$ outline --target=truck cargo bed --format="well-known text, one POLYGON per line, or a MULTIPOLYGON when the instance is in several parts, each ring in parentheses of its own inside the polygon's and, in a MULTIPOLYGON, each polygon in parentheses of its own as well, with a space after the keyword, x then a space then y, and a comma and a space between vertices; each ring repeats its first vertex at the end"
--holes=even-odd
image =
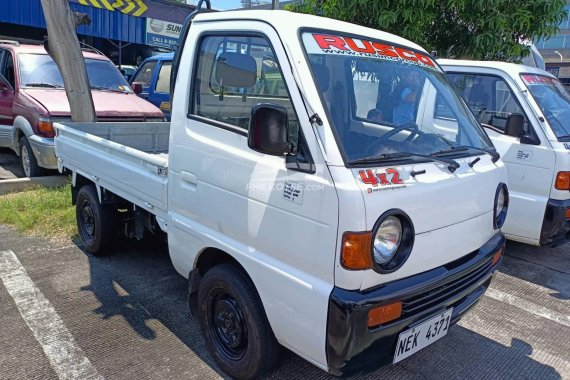
POLYGON ((67 123, 55 125, 57 133, 55 140, 55 148, 60 170, 65 168, 92 181, 97 185, 143 208, 161 218, 166 218, 167 210, 168 138, 170 123, 67 123))

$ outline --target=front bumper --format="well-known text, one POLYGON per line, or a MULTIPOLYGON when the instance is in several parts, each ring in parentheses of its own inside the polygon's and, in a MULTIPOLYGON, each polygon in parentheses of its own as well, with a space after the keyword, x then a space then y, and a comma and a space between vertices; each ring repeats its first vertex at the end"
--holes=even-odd
POLYGON ((540 237, 540 245, 547 245, 554 247, 570 241, 570 219, 566 219, 566 210, 570 209, 570 199, 562 201, 563 200, 557 200, 549 199, 547 204, 540 237))
POLYGON ((57 159, 55 153, 54 142, 54 138, 43 138, 36 135, 32 135, 27 137, 39 166, 43 168, 50 169, 57 169, 57 159))
POLYGON ((372 289, 361 291, 351 291, 334 288, 330 296, 328 319, 326 349, 329 372, 338 376, 364 371, 392 363, 399 334, 408 329, 453 306, 452 324, 456 323, 462 314, 474 305, 485 292, 499 263, 493 264, 492 259, 497 251, 504 250, 505 238, 502 233, 498 233, 478 250, 448 264, 414 276, 384 284, 372 289), (367 323, 369 309, 401 300, 403 305, 401 318, 381 326, 369 329, 367 323))

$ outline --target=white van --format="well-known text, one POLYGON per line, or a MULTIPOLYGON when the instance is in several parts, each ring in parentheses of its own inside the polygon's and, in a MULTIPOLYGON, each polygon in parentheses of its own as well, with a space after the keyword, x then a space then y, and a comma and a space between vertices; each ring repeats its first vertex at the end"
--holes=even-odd
POLYGON ((207 345, 220 367, 234 378, 256 378, 276 365, 282 345, 329 373, 340 375, 401 361, 445 335, 450 327, 484 294, 503 255, 505 239, 500 230, 509 208, 505 169, 486 134, 435 60, 422 48, 400 37, 339 21, 281 11, 242 11, 198 14, 182 35, 182 48, 173 66, 175 81, 171 124, 118 124, 101 128, 94 124, 57 125, 56 147, 60 168, 72 171, 79 233, 87 251, 99 255, 110 254, 114 235, 120 232, 139 239, 144 233, 166 231, 173 265, 181 275, 189 279, 190 309, 199 318, 207 345), (415 107, 435 97, 447 107, 447 136, 441 136, 432 129, 434 107, 415 107))
POLYGON ((511 195, 510 215, 502 230, 509 239, 535 245, 555 246, 570 241, 570 96, 561 83, 551 74, 538 68, 499 62, 459 61, 442 59, 438 61, 465 98, 488 133, 506 165, 511 195))

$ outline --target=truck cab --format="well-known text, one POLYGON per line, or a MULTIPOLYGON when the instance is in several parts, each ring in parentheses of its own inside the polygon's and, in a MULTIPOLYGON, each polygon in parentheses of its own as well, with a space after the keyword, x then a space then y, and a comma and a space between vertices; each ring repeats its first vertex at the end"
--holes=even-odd
POLYGON ((502 230, 509 239, 539 246, 556 246, 570 241, 570 96, 561 83, 551 74, 538 68, 508 63, 498 62, 439 60, 439 62, 472 108, 500 153, 507 169, 511 200, 510 215, 502 230))
POLYGON ((140 140, 160 142, 161 133, 169 133, 168 144, 151 148, 115 140, 112 129, 102 139, 94 125, 57 125, 56 149, 61 168, 72 172, 79 234, 87 251, 99 255, 110 254, 114 235, 123 231, 133 238, 159 231, 167 232, 170 255, 175 269, 189 281, 189 309, 198 317, 209 349, 221 369, 235 378, 256 378, 276 365, 282 345, 330 374, 344 375, 391 363, 397 363, 439 339, 483 296, 501 260, 506 240, 500 230, 507 216, 509 200, 505 169, 487 135, 432 56, 416 44, 391 34, 339 21, 281 11, 258 11, 197 13, 185 25, 173 67, 175 81, 171 123, 146 126, 152 137, 140 140), (436 104, 446 107, 440 131, 431 125, 438 112, 436 104))
POLYGON ((164 53, 147 58, 141 65, 130 79, 130 83, 133 89, 138 96, 148 101, 163 111, 168 121, 170 120, 171 105, 170 100, 171 95, 170 82, 172 63, 174 57, 174 53, 164 53))

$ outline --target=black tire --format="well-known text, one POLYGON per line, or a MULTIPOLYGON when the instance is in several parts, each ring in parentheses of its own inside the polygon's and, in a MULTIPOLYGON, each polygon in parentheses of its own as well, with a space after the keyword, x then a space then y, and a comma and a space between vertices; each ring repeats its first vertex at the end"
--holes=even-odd
POLYGON ((108 205, 102 205, 99 201, 96 189, 94 185, 86 185, 79 190, 76 203, 76 220, 79 235, 87 252, 97 256, 104 256, 113 253, 111 247, 115 229, 115 217, 114 210, 108 205))
POLYGON ((231 376, 238 379, 252 379, 257 378, 271 370, 276 366, 280 359, 281 349, 273 333, 265 314, 263 306, 255 288, 251 281, 243 271, 228 262, 214 267, 205 274, 200 284, 198 295, 198 315, 202 331, 209 349, 221 369, 231 376))
POLYGON ((26 137, 22 137, 19 142, 20 144, 20 160, 24 173, 26 177, 37 177, 41 176, 45 174, 45 170, 39 166, 36 158, 33 152, 31 145, 26 137))

